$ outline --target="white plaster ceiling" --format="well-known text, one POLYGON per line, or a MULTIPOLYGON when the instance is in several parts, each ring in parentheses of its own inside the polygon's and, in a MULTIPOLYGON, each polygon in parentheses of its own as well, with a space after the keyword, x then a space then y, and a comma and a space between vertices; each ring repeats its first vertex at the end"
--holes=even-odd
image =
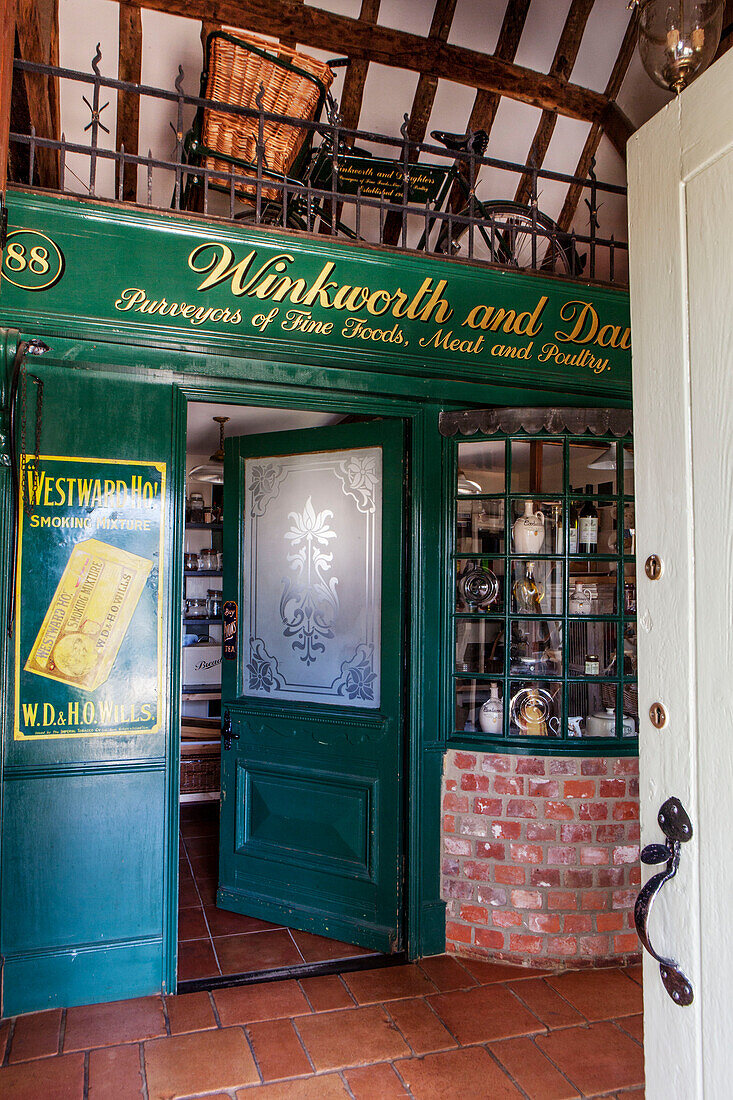
POLYGON ((231 419, 224 427, 225 437, 282 431, 295 431, 338 423, 344 416, 340 414, 251 406, 195 402, 191 401, 188 405, 187 436, 187 452, 192 455, 208 457, 217 450, 219 442, 219 426, 212 418, 216 416, 227 416, 231 419))

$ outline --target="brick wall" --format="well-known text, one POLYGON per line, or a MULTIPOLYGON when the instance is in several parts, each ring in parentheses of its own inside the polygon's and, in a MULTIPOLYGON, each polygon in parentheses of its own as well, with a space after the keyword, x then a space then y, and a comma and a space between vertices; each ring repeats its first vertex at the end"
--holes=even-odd
POLYGON ((633 926, 633 905, 640 884, 638 762, 636 758, 578 758, 534 757, 448 751, 443 774, 442 887, 447 904, 446 940, 448 952, 527 963, 545 961, 573 967, 627 962, 641 950, 633 926))

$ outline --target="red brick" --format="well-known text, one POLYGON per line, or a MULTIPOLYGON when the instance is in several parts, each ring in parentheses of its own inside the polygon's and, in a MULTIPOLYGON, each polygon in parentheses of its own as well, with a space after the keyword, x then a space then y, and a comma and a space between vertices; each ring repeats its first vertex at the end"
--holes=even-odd
POLYGON ((587 888, 593 885, 593 871, 589 869, 584 868, 582 869, 568 869, 564 875, 564 884, 574 889, 581 888, 587 888))
POLYGON ((633 885, 640 885, 641 877, 641 869, 639 865, 637 865, 629 868, 629 882, 633 885))
MULTIPOLYGON (((511 885, 520 885, 524 884, 526 876, 525 868, 499 864, 494 867, 494 878, 496 882, 511 885)), ((492 865, 486 864, 487 868, 492 865)))
POLYGON ((583 776, 598 775, 607 775, 608 763, 606 759, 602 758, 593 758, 591 759, 585 759, 581 761, 581 773, 583 776))
POLYGON ((453 793, 446 793, 443 800, 443 809, 447 811, 464 812, 468 812, 469 808, 469 801, 467 795, 460 795, 453 793))
POLYGON ((584 799, 593 798, 596 794, 596 784, 594 780, 590 779, 584 779, 576 780, 565 780, 564 785, 564 798, 580 798, 584 799))
POLYGON ((596 925, 599 932, 607 932, 620 931, 624 926, 624 918, 622 912, 616 912, 612 913, 599 913, 596 919, 596 925))
POLYGON ((549 763, 549 775, 578 775, 578 770, 577 761, 564 759, 551 759, 549 763))
POLYGON ((614 948, 617 953, 634 953, 640 950, 640 941, 635 933, 625 933, 614 937, 614 948))
POLYGON ((514 890, 511 893, 511 904, 518 909, 540 909, 542 906, 542 896, 538 891, 514 890))
POLYGON ((465 835, 485 837, 487 834, 487 823, 480 818, 472 817, 468 816, 462 820, 460 826, 460 834, 465 835))
POLYGON ((610 854, 607 848, 589 846, 583 846, 580 850, 580 861, 582 865, 591 866, 599 866, 608 864, 610 861, 610 854))
POLYGON ((472 928, 467 925, 461 925, 451 921, 446 921, 446 938, 452 940, 464 943, 472 943, 472 928))
POLYGON ((544 780, 530 779, 528 782, 528 794, 533 797, 541 797, 555 799, 559 797, 559 782, 556 780, 544 780))
POLYGON ((470 769, 475 767, 477 763, 477 759, 475 755, 460 752, 456 752, 453 757, 453 765, 459 769, 470 769))
POLYGON ((581 896, 581 908, 584 910, 590 910, 592 911, 603 910, 607 908, 607 893, 595 890, 585 890, 581 896))
POLYGON ((460 869, 460 864, 458 860, 444 859, 442 862, 442 871, 444 875, 455 875, 459 873, 460 869))
POLYGON ((597 873, 597 883, 599 887, 623 886, 625 871, 623 867, 610 867, 603 869, 599 869, 597 873))
POLYGON ((457 786, 457 781, 452 778, 445 778, 445 786, 447 791, 455 791, 457 786))
POLYGON ((553 841, 557 839, 557 826, 552 824, 546 824, 538 822, 528 822, 526 828, 527 839, 531 841, 553 841))
POLYGON ((525 954, 539 954, 542 950, 543 944, 543 940, 541 936, 533 936, 516 933, 510 934, 510 950, 525 954))
POLYGON ((483 905, 502 906, 507 904, 507 894, 505 890, 486 886, 481 886, 477 888, 477 897, 479 902, 483 905))
POLYGON ((618 890, 613 892, 612 908, 615 910, 633 907, 636 897, 636 892, 633 890, 618 890))
POLYGON ((545 805, 545 817, 548 819, 566 821, 572 820, 575 815, 574 808, 563 802, 548 801, 545 805))
POLYGON ((472 773, 464 773, 461 777, 461 789, 464 791, 476 792, 474 791, 488 792, 490 788, 490 778, 487 776, 476 775, 472 773))
POLYGON ((456 820, 455 816, 448 814, 443 814, 443 831, 449 833, 455 833, 455 824, 456 820))
POLYGON ((507 840, 518 839, 521 835, 522 826, 520 822, 507 822, 499 821, 491 824, 490 830, 492 836, 496 839, 505 839, 507 840))
POLYGON ((501 860, 505 860, 505 845, 501 843, 485 841, 478 841, 476 847, 476 854, 478 858, 501 860))
POLYGON ((548 902, 548 908, 551 910, 575 910, 577 907, 577 899, 575 893, 568 891, 559 891, 551 890, 548 894, 547 898, 548 902))
POLYGON ((492 912, 492 922, 498 927, 514 927, 522 925, 523 919, 521 914, 512 910, 501 910, 492 912))
POLYGON ((503 949, 504 945, 505 937, 504 933, 496 930, 485 929, 476 929, 475 936, 475 941, 477 945, 492 949, 503 949))
POLYGON ((627 835, 627 839, 635 841, 640 841, 640 823, 637 821, 627 823, 626 827, 627 835))
POLYGON ((537 864, 542 863, 544 854, 542 848, 538 846, 526 844, 517 844, 511 843, 510 850, 512 860, 519 863, 528 863, 537 864))
POLYGON ((623 798, 626 794, 626 780, 617 778, 615 779, 609 779, 601 780, 599 786, 599 795, 603 798, 623 798))
POLYGON ((579 939, 579 954, 593 957, 606 956, 609 952, 609 938, 606 936, 586 936, 579 939))
POLYGON ((579 820, 601 821, 607 819, 608 815, 608 806, 604 803, 582 803, 579 807, 579 820))
POLYGON ((589 915, 573 913, 575 914, 569 914, 564 917, 563 926, 564 931, 568 933, 590 933, 592 930, 592 919, 589 915))
POLYGON ((549 887, 559 887, 561 883, 560 871, 556 869, 544 868, 532 868, 530 872, 530 885, 534 886, 549 887))
POLYGON ((508 773, 511 769, 513 757, 508 755, 487 755, 483 757, 482 766, 482 770, 489 772, 493 772, 508 773))
POLYGON ((536 804, 528 800, 520 800, 510 800, 507 807, 507 817, 534 818, 538 817, 536 804))
POLYGON ((548 848, 547 862, 551 865, 555 864, 566 865, 577 863, 577 850, 571 846, 552 846, 548 848))
POLYGON ((636 798, 638 799, 639 795, 639 780, 636 778, 630 778, 628 782, 628 793, 629 797, 636 798))
POLYGON ((502 800, 499 798, 491 798, 477 797, 474 801, 474 812, 478 814, 488 814, 494 816, 499 816, 502 812, 502 800))
POLYGON ((520 795, 524 793, 524 779, 515 777, 495 776, 493 781, 494 793, 501 794, 520 795))
POLYGON ((621 846, 613 848, 613 861, 614 865, 627 864, 636 864, 639 860, 639 849, 637 845, 632 845, 628 846, 621 846))
POLYGON ((536 776, 545 775, 545 760, 541 758, 525 757, 517 757, 515 770, 518 775, 531 775, 536 776))
POLYGON ((565 935, 563 936, 553 936, 548 938, 547 949, 549 954, 557 956, 571 956, 577 954, 577 940, 572 936, 565 935))
POLYGON ((460 908, 460 919, 467 922, 477 924, 484 924, 488 923, 488 910, 484 907, 473 905, 462 905, 460 908))
POLYGON ((443 884, 443 893, 446 898, 467 899, 473 897, 473 886, 470 882, 453 880, 443 884))
POLYGON ((468 879, 478 881, 488 881, 490 878, 491 866, 487 863, 478 863, 471 861, 466 861, 463 866, 463 874, 468 879))
POLYGON ((613 821, 627 821, 638 820, 639 816, 639 806, 637 802, 622 801, 614 804, 612 812, 613 821))
POLYGON ((454 855, 471 855, 471 843, 470 841, 447 835, 444 839, 444 848, 447 853, 454 855))
POLYGON ((597 831, 596 838, 598 843, 613 843, 624 839, 625 828, 623 824, 604 824, 597 826, 597 831))
POLYGON ((529 915, 528 924, 530 931, 541 933, 552 933, 560 931, 560 917, 556 914, 539 914, 535 913, 529 915))
POLYGON ((626 758, 619 758, 615 760, 614 767, 614 775, 638 775, 638 758, 628 757, 626 758))
POLYGON ((560 831, 560 838, 563 843, 577 843, 590 842, 592 838, 592 830, 590 824, 571 823, 562 825, 560 831))

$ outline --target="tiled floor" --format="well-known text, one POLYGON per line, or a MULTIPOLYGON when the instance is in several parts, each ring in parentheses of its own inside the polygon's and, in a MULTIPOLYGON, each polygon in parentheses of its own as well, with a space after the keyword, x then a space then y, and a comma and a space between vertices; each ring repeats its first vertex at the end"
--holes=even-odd
POLYGON ((440 956, 407 966, 193 993, 177 997, 158 997, 25 1015, 0 1024, 0 1096, 21 1100, 174 1100, 205 1095, 212 1100, 396 1100, 410 1096, 415 1100, 562 1100, 574 1097, 643 1099, 643 1063, 639 969, 545 973, 440 956))
POLYGON ((295 931, 255 918, 232 913, 216 908, 218 853, 218 802, 184 803, 181 810, 179 881, 179 942, 178 975, 181 981, 244 973, 284 966, 346 958, 370 953, 361 948, 304 932, 295 931))

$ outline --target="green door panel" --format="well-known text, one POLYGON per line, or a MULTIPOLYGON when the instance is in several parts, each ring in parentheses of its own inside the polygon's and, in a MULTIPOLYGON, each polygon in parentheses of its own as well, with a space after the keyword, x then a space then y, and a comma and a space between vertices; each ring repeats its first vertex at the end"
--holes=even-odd
MULTIPOLYGON (((223 661, 222 710, 230 713, 233 747, 222 749, 222 789, 219 906, 386 952, 401 948, 401 868, 402 834, 404 610, 403 433, 401 422, 387 420, 229 440, 225 465, 224 599, 238 603, 237 659, 223 661), (379 649, 379 705, 370 707, 363 671, 344 681, 342 693, 328 702, 264 697, 261 685, 243 656, 248 609, 244 554, 246 527, 256 503, 246 495, 244 472, 247 459, 282 458, 292 454, 312 456, 374 447, 381 448, 383 469, 379 649), (356 697, 357 705, 346 705, 345 696, 356 697)), ((306 634, 297 633, 302 621, 287 614, 288 580, 274 577, 274 592, 282 584, 279 627, 299 654, 302 691, 314 694, 321 649, 338 633, 340 622, 351 614, 342 601, 333 624, 326 623, 310 651, 306 634)), ((297 531, 312 525, 327 561, 323 577, 347 590, 344 561, 338 558, 339 536, 328 527, 339 525, 315 490, 311 514, 290 513, 292 547, 300 546, 297 531)), ((276 601, 270 614, 278 618, 276 601)))

